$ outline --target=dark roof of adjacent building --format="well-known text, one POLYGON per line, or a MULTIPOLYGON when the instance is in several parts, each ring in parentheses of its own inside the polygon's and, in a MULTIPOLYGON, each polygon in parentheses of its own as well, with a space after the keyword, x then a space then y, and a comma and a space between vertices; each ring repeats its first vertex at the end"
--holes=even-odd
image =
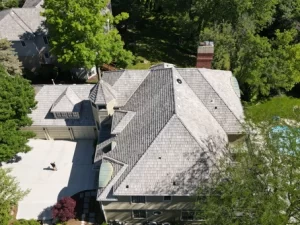
POLYGON ((226 148, 227 135, 242 133, 243 111, 239 97, 233 88, 231 81, 232 74, 228 71, 224 71, 192 68, 186 69, 169 68, 141 71, 128 71, 104 73, 103 80, 109 83, 116 90, 116 84, 121 80, 126 80, 126 89, 117 90, 120 95, 124 92, 128 93, 127 97, 122 99, 116 98, 117 104, 120 108, 114 115, 112 127, 112 132, 120 125, 121 129, 115 132, 116 136, 97 146, 95 157, 95 163, 104 158, 108 158, 120 162, 123 166, 118 169, 107 187, 101 190, 98 200, 104 201, 110 199, 115 195, 192 195, 196 189, 197 184, 208 179, 212 166, 223 154, 226 148), (105 153, 101 150, 113 142, 115 147, 110 151, 105 153), (212 78, 208 76, 216 76, 212 78))

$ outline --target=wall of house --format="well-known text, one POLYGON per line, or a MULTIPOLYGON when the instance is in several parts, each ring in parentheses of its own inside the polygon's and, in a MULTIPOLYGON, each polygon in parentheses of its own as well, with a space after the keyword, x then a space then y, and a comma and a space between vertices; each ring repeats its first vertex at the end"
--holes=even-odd
POLYGON ((142 223, 147 221, 164 222, 169 222, 174 223, 175 221, 187 224, 195 221, 181 221, 181 211, 190 210, 194 210, 194 204, 195 198, 184 196, 173 196, 171 201, 165 203, 162 196, 146 196, 146 203, 131 203, 131 196, 119 196, 117 202, 101 202, 102 206, 104 210, 107 221, 112 220, 117 220, 130 223, 142 223), (147 210, 147 219, 137 219, 133 218, 132 214, 132 210, 147 210), (159 211, 163 214, 157 215, 152 214, 156 211, 159 211))

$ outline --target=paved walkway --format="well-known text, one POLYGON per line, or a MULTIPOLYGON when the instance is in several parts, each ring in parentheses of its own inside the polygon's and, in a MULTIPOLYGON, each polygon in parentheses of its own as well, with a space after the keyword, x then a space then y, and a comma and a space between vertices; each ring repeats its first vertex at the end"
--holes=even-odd
POLYGON ((2 167, 7 168, 12 168, 11 174, 16 177, 19 182, 22 189, 31 189, 30 193, 20 202, 18 208, 17 219, 23 218, 26 219, 47 219, 51 218, 51 206, 55 204, 61 197, 73 195, 81 191, 94 189, 96 172, 93 168, 92 161, 92 157, 94 152, 93 141, 60 141, 38 140, 30 140, 29 145, 33 148, 30 152, 21 155, 22 159, 19 163, 7 164, 2 167), (50 162, 55 162, 58 170, 54 171, 50 169, 50 162))

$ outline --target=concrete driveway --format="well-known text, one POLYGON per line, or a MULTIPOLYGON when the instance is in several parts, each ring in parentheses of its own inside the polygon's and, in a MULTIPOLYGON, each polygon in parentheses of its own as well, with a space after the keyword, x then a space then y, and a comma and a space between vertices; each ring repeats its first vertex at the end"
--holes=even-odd
POLYGON ((92 157, 94 152, 93 141, 86 140, 78 141, 29 140, 29 144, 32 148, 31 151, 25 154, 21 154, 22 159, 19 163, 7 164, 2 167, 7 168, 12 168, 11 174, 16 177, 19 182, 22 189, 30 189, 30 193, 20 202, 18 208, 17 219, 23 218, 26 219, 51 219, 51 206, 55 204, 61 197, 73 195, 78 192, 95 188, 95 170, 93 170, 92 157), (55 162, 58 170, 54 171, 50 169, 50 162, 55 162))

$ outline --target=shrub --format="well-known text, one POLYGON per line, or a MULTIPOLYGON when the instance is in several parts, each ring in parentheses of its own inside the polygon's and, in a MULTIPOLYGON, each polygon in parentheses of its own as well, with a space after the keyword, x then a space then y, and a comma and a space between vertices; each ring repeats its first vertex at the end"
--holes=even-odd
POLYGON ((67 220, 71 219, 75 218, 75 211, 76 201, 74 200, 70 197, 64 197, 55 204, 52 209, 52 215, 54 219, 57 219, 62 222, 69 221, 67 220))
POLYGON ((41 224, 37 221, 33 219, 29 220, 21 219, 16 221, 12 224, 15 225, 39 225, 41 224))

